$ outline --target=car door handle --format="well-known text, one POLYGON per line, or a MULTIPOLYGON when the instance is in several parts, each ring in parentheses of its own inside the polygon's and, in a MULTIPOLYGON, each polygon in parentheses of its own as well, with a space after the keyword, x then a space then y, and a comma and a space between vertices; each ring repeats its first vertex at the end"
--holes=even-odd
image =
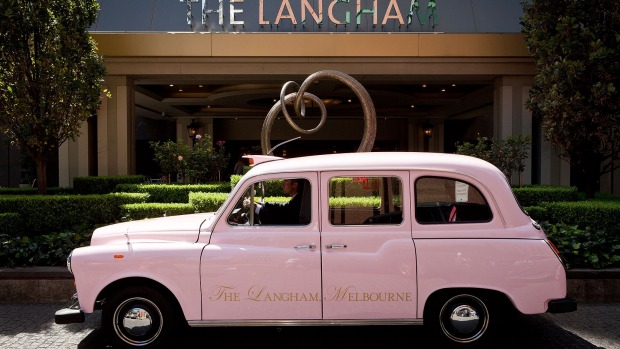
POLYGON ((325 248, 330 249, 338 249, 347 248, 347 245, 345 244, 329 244, 325 246, 327 247, 325 248))
POLYGON ((316 244, 311 244, 307 245, 297 245, 293 247, 296 249, 316 249, 316 244))

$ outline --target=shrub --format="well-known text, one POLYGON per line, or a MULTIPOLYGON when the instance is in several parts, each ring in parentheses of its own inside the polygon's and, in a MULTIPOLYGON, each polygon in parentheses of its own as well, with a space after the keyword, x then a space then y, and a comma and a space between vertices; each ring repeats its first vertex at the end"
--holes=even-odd
POLYGON ((5 213, 0 213, 0 235, 11 236, 17 236, 23 234, 24 230, 23 231, 24 224, 22 220, 22 216, 20 214, 11 212, 5 213))
POLYGON ((523 207, 530 206, 539 206, 544 202, 571 201, 575 201, 579 200, 579 195, 577 187, 554 186, 548 185, 534 185, 532 186, 527 186, 519 188, 512 188, 514 194, 518 201, 523 207))
POLYGON ((195 209, 190 203, 137 203, 135 204, 126 204, 121 206, 122 216, 122 221, 140 220, 140 219, 179 215, 195 213, 195 209))
POLYGON ((231 190, 229 182, 215 182, 217 183, 201 184, 188 184, 190 185, 173 184, 169 185, 165 184, 119 184, 116 189, 119 192, 130 192, 147 193, 149 194, 147 202, 168 203, 189 203, 189 193, 195 192, 229 193, 231 190))
POLYGON ((112 223, 121 219, 121 204, 145 202, 147 194, 131 193, 114 193, 105 195, 54 195, 4 196, 0 197, 0 212, 12 212, 20 215, 22 219, 23 229, 26 235, 39 235, 67 229, 84 224, 89 225, 112 223))
POLYGON ((59 232, 34 237, 22 236, 17 236, 13 237, 5 235, 0 235, 0 267, 45 266, 63 265, 66 261, 67 256, 74 249, 88 244, 92 235, 92 230, 83 227, 82 230, 59 232))
POLYGON ((588 227, 584 228, 580 228, 576 225, 569 225, 561 223, 553 224, 546 222, 542 222, 541 225, 545 231, 549 239, 553 242, 560 252, 566 263, 568 268, 592 268, 597 269, 609 267, 620 267, 620 236, 603 230, 596 230, 588 227))
POLYGON ((130 175, 128 176, 99 176, 75 177, 73 181, 73 187, 76 194, 105 194, 114 192, 118 184, 129 183, 137 184, 144 183, 146 177, 142 175, 130 175))
MULTIPOLYGON (((0 195, 38 195, 38 189, 29 187, 23 188, 17 188, 12 187, 8 188, 0 188, 0 195)), ((47 195, 65 195, 74 194, 74 188, 56 187, 52 187, 47 189, 47 195)))
POLYGON ((547 220, 554 223, 561 223, 583 227, 590 227, 595 230, 602 230, 611 235, 620 236, 620 203, 612 201, 578 201, 574 202, 550 202, 542 204, 546 211, 547 215, 547 220))
POLYGON ((543 207, 541 206, 530 206, 528 207, 523 207, 524 211, 533 219, 539 222, 548 220, 547 210, 543 207))
POLYGON ((224 202, 228 198, 229 194, 227 193, 211 193, 193 192, 195 193, 190 193, 189 198, 190 203, 197 212, 213 212, 217 210, 224 202))

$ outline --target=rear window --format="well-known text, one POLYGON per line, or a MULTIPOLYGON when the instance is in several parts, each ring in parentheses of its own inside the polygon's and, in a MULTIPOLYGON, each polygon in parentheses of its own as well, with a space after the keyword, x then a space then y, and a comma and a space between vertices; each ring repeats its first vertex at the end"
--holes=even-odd
POLYGON ((415 216, 418 223, 425 224, 437 224, 470 223, 489 222, 492 218, 492 212, 485 198, 477 188, 469 183, 449 178, 435 177, 420 177, 415 184, 415 216))

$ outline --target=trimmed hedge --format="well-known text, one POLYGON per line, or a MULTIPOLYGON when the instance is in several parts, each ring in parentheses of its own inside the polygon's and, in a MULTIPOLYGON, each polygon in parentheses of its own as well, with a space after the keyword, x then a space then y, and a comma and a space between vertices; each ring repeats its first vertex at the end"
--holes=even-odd
MULTIPOLYGON (((103 195, 59 195, 0 196, 0 212, 10 212, 20 215, 23 228, 20 230, 27 235, 38 235, 67 229, 76 226, 84 225, 109 224, 121 220, 121 212, 120 208, 121 204, 145 202, 147 194, 133 193, 114 193, 103 195)), ((0 226, 0 234, 15 236, 16 231, 6 231, 5 226, 0 226)))
POLYGON ((0 213, 0 234, 4 234, 12 236, 17 236, 23 234, 24 223, 22 221, 22 215, 12 212, 7 212, 5 213, 0 213))
POLYGON ((189 202, 197 212, 213 212, 219 209, 219 208, 229 196, 229 193, 214 193, 194 192, 190 194, 189 202))
POLYGON ((121 206, 122 218, 123 221, 139 220, 149 218, 153 218, 167 216, 171 216, 196 213, 195 209, 190 203, 137 203, 135 204, 126 204, 121 206))
POLYGON ((551 186, 552 185, 531 185, 533 186, 518 187, 520 188, 514 187, 512 189, 515 196, 522 207, 539 206, 544 202, 573 201, 579 200, 579 195, 577 187, 551 186))
MULTIPOLYGON (((38 189, 30 187, 21 188, 9 187, 8 188, 0 187, 0 196, 7 195, 38 195, 38 189)), ((69 195, 74 194, 74 189, 65 187, 51 187, 47 189, 47 195, 69 195)))
POLYGON ((76 177, 73 180, 73 188, 76 194, 105 194, 114 192, 118 184, 140 184, 145 182, 145 175, 129 175, 127 176, 98 176, 76 177))
POLYGON ((603 230, 612 235, 620 236, 620 202, 614 201, 579 201, 577 202, 549 202, 543 204, 547 217, 547 221, 572 225, 576 225, 580 227, 589 227, 595 230, 603 230))
POLYGON ((230 182, 216 182, 218 183, 200 184, 190 184, 186 185, 178 184, 121 184, 117 185, 116 190, 118 192, 131 192, 148 193, 149 195, 147 202, 158 203, 189 203, 189 194, 193 192, 231 193, 230 182))

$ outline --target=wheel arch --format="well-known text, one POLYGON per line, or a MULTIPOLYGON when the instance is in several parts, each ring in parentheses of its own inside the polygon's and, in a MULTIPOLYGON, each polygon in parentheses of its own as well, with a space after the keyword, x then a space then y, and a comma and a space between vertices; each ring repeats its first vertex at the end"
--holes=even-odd
POLYGON ((423 314, 423 318, 427 318, 428 305, 437 300, 448 297, 451 295, 462 293, 467 293, 479 297, 490 299, 494 301, 505 310, 512 312, 518 311, 509 296, 501 291, 490 289, 471 287, 453 287, 451 288, 445 288, 436 290, 430 294, 422 305, 421 313, 423 314))
POLYGON ((174 308, 177 314, 185 316, 179 301, 175 295, 164 285, 152 279, 144 277, 126 277, 128 278, 119 279, 109 284, 103 289, 99 293, 97 297, 97 303, 101 305, 105 304, 105 300, 112 294, 123 288, 140 286, 153 289, 165 296, 166 298, 174 308))

